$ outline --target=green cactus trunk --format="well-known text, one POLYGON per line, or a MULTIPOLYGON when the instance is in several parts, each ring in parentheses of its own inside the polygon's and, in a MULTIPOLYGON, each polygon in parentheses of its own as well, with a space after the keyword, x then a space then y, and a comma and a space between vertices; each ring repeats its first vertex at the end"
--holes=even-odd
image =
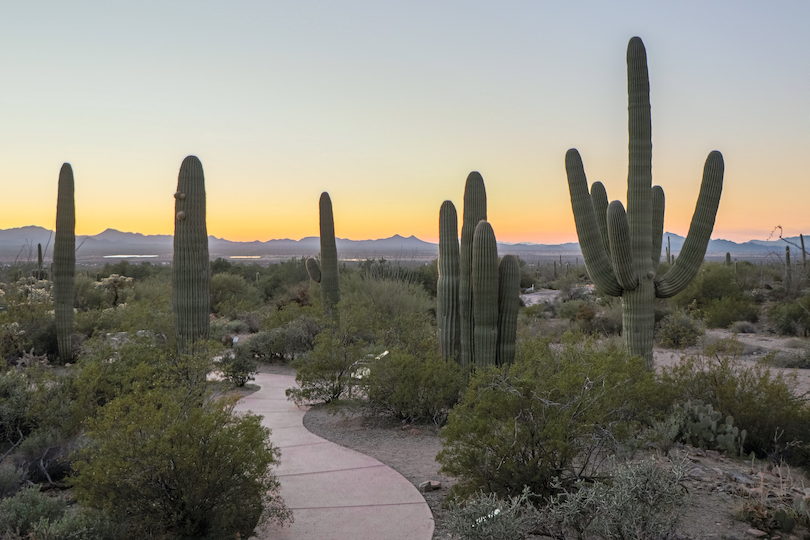
POLYGON ((322 278, 321 274, 320 267, 317 260, 311 257, 308 257, 305 262, 305 266, 310 279, 316 283, 320 283, 322 278))
POLYGON ((206 216, 206 198, 203 168, 199 159, 194 156, 187 156, 183 161, 180 169, 175 197, 175 223, 173 261, 173 304, 175 328, 178 349, 181 353, 191 351, 193 342, 208 339, 210 320, 210 268, 206 216))
POLYGON ((45 273, 43 270, 43 260, 42 249, 41 244, 37 244, 37 256, 38 260, 36 269, 33 273, 33 277, 38 280, 42 280, 46 279, 45 273))
POLYGON ((75 243, 75 218, 74 179, 71 164, 65 163, 61 168, 59 177, 55 235, 53 257, 53 290, 55 306, 55 319, 59 356, 61 362, 69 362, 72 358, 71 345, 71 337, 73 328, 74 308, 75 243))
POLYGON ((442 356, 447 360, 458 360, 460 347, 459 281, 460 277, 459 262, 458 221, 456 209, 451 201, 444 201, 440 208, 439 221, 439 243, 437 297, 437 322, 442 356))
POLYGON ((335 307, 340 300, 338 266, 334 223, 331 199, 327 192, 322 192, 319 203, 321 262, 320 270, 321 274, 321 294, 323 309, 328 316, 333 317, 337 315, 335 307))
POLYGON ((595 209, 602 208, 603 186, 597 181, 589 194, 583 166, 578 152, 572 148, 565 156, 572 206, 578 235, 589 275, 602 294, 623 297, 624 340, 629 353, 644 358, 648 369, 653 370, 653 331, 654 321, 653 304, 655 297, 668 298, 683 290, 695 276, 702 262, 714 223, 722 189, 723 159, 719 152, 711 152, 706 161, 700 193, 687 237, 677 259, 663 277, 655 279, 660 258, 664 211, 664 194, 662 188, 651 185, 651 123, 648 74, 645 49, 641 40, 635 37, 630 40, 627 51, 629 114, 629 159, 627 212, 619 201, 613 201, 604 213, 595 209), (602 232, 607 229, 607 246, 602 232))
POLYGON ((732 264, 731 257, 730 253, 728 251, 725 256, 725 264, 724 262, 725 267, 730 268, 732 264))
POLYGON ((474 340, 474 365, 478 368, 496 365, 498 337, 498 258, 496 241, 493 229, 489 223, 481 220, 475 230, 472 249, 472 273, 471 277, 473 294, 474 340))
POLYGON ((792 290, 792 271, 791 264, 790 251, 789 246, 785 246, 785 272, 784 276, 785 290, 786 293, 790 294, 792 290))
POLYGON ((511 364, 514 360, 516 349, 516 341, 517 321, 519 309, 520 283, 520 265, 515 255, 504 255, 500 262, 498 269, 499 276, 498 313, 498 346, 496 360, 497 365, 511 364))
POLYGON ((485 187, 482 176, 474 170, 468 176, 465 186, 463 216, 460 247, 459 272, 460 348, 460 363, 463 368, 470 368, 474 362, 474 316, 472 282, 473 237, 477 226, 480 221, 487 219, 487 204, 485 187))

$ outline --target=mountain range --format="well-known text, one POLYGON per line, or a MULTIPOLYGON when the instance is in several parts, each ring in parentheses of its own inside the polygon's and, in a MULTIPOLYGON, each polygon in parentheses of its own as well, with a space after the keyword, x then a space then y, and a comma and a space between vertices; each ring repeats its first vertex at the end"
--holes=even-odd
MULTIPOLYGON (((83 263, 143 258, 166 262, 172 259, 173 239, 172 235, 147 235, 109 229, 91 236, 76 236, 77 262, 83 263)), ((258 259, 269 261, 316 255, 320 249, 318 237, 305 237, 300 240, 280 239, 266 241, 240 242, 209 236, 209 250, 212 257, 258 259)), ((389 238, 372 240, 335 239, 341 259, 347 260, 385 257, 398 260, 431 260, 438 255, 438 244, 423 241, 413 236, 406 237, 395 235, 389 238)), ((51 261, 53 232, 37 225, 17 228, 0 230, 0 261, 7 264, 16 261, 37 261, 37 244, 42 244, 45 261, 51 261)), ((735 258, 753 260, 784 255, 786 245, 795 245, 795 256, 799 256, 800 238, 794 237, 767 241, 753 240, 741 243, 720 239, 710 241, 707 251, 707 260, 721 260, 727 251, 735 258)), ((530 261, 560 257, 567 260, 582 257, 578 243, 548 244, 520 243, 498 243, 499 254, 512 253, 530 261)), ((684 237, 671 233, 665 233, 663 247, 670 241, 672 252, 677 255, 683 245, 684 237)))

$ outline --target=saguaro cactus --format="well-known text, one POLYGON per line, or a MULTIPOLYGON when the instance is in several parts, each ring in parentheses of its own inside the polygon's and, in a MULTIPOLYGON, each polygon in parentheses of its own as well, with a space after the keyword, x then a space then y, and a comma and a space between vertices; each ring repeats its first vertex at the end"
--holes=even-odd
POLYGON ((321 283, 321 274, 320 267, 317 260, 311 257, 308 257, 305 263, 306 270, 310 278, 316 283, 321 283))
POLYGON ((437 322, 442 353, 445 359, 458 359, 460 345, 459 281, 460 277, 459 259, 458 224, 457 213, 455 207, 451 201, 444 201, 440 209, 439 218, 439 244, 437 294, 437 322))
POLYGON ((203 168, 199 159, 195 156, 187 156, 181 164, 175 196, 175 222, 173 264, 173 303, 176 338, 179 352, 187 352, 194 341, 207 338, 209 333, 210 293, 210 267, 206 218, 206 198, 203 168))
POLYGON ((43 257, 41 244, 37 244, 37 268, 32 273, 33 277, 38 280, 43 280, 47 278, 46 273, 43 269, 43 257))
POLYGON ((474 339, 473 334, 474 330, 473 297, 471 278, 472 272, 472 248, 474 232, 479 222, 487 219, 487 207, 486 192, 482 176, 476 170, 469 174, 465 185, 463 215, 460 248, 459 306, 460 314, 460 354, 462 366, 471 366, 473 362, 474 339))
POLYGON ((471 278, 473 293, 473 311, 474 363, 477 368, 496 364, 498 333, 498 258, 495 234, 490 224, 482 219, 475 229, 472 250, 472 269, 471 278))
POLYGON ((496 365, 510 364, 514 361, 516 349, 516 335, 519 306, 520 278, 520 268, 518 260, 514 255, 504 255, 500 262, 498 270, 499 276, 498 317, 498 347, 496 359, 496 365))
POLYGON ((792 270, 791 263, 790 250, 789 246, 785 246, 785 269, 784 278, 785 292, 790 294, 792 289, 792 270))
POLYGON ((322 304, 326 313, 331 316, 340 299, 339 288, 338 261, 336 248, 335 231, 331 199, 327 192, 323 192, 319 200, 321 263, 320 269, 321 277, 321 290, 322 304))
POLYGON ((651 124, 648 74, 645 48, 640 38, 635 37, 630 40, 627 51, 629 112, 629 160, 627 213, 620 201, 612 201, 604 212, 603 186, 597 181, 589 193, 581 157, 575 148, 566 153, 566 169, 577 232, 590 277, 603 294, 622 297, 624 339, 629 352, 645 359, 648 369, 653 369, 653 302, 655 297, 664 298, 671 297, 684 289, 696 274, 702 262, 713 227, 721 193, 724 167, 722 156, 717 150, 710 153, 705 163, 700 193, 687 237, 677 259, 665 275, 656 277, 661 251, 664 209, 664 194, 662 188, 651 185, 651 124))
POLYGON ((59 356, 61 361, 66 362, 71 359, 71 336, 73 327, 75 256, 75 220, 74 179, 72 169, 69 163, 64 163, 60 171, 58 187, 56 222, 53 257, 53 290, 55 306, 55 319, 59 356))

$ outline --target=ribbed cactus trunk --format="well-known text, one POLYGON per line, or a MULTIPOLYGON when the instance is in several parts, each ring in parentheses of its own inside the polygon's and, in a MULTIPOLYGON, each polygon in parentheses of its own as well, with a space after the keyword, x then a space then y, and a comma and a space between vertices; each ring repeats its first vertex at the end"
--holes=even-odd
POLYGON ((62 362, 68 362, 72 359, 71 346, 71 337, 73 328, 74 308, 75 241, 75 218, 74 179, 71 165, 65 162, 59 173, 55 238, 53 256, 53 289, 55 308, 55 320, 59 357, 62 362))
POLYGON ((731 258, 731 256, 729 252, 727 252, 725 256, 725 264, 724 262, 725 267, 731 267, 732 263, 731 258))
POLYGON ((437 297, 437 322, 442 356, 448 360, 458 360, 460 349, 460 332, 459 287, 460 271, 457 210, 451 201, 444 201, 440 208, 439 221, 439 243, 437 297))
POLYGON ((316 283, 321 283, 321 274, 320 267, 317 260, 311 257, 308 257, 305 263, 305 266, 310 279, 316 283))
POLYGON ((690 229, 677 260, 663 277, 655 279, 661 253, 664 210, 664 194, 662 188, 651 185, 651 123, 648 74, 645 49, 641 40, 635 37, 630 40, 627 51, 629 115, 629 156, 627 212, 619 201, 613 201, 603 213, 604 187, 598 182, 594 183, 590 195, 581 159, 577 151, 571 148, 566 155, 566 168, 577 232, 588 272, 598 289, 604 294, 623 297, 623 337, 629 353, 645 358, 648 369, 653 369, 653 355, 654 299, 671 297, 684 289, 696 274, 702 262, 712 230, 722 189, 723 161, 720 152, 711 152, 706 161, 700 193, 690 229))
POLYGON ((463 216, 460 247, 460 259, 459 266, 460 272, 459 289, 460 331, 460 363, 463 368, 470 368, 474 363, 474 330, 475 326, 473 308, 472 273, 473 239, 476 227, 480 221, 487 219, 487 208, 486 193, 483 179, 479 172, 473 171, 468 176, 465 186, 463 216))
POLYGON ((43 257, 41 244, 37 244, 37 267, 34 272, 33 277, 38 280, 42 280, 46 279, 45 273, 43 270, 43 257))
POLYGON ((337 315, 336 307, 340 299, 339 286, 338 263, 332 205, 328 192, 323 192, 320 197, 319 206, 321 261, 320 267, 321 279, 321 294, 323 309, 328 316, 333 317, 337 315))
POLYGON ((520 281, 520 265, 515 255, 504 255, 500 262, 498 271, 499 275, 498 314, 498 346, 496 360, 497 365, 511 364, 515 359, 517 321, 519 309, 520 281))
POLYGON ((210 267, 206 218, 206 197, 203 168, 199 159, 194 156, 187 156, 181 164, 175 196, 175 223, 173 261, 173 304, 175 328, 178 349, 181 353, 190 352, 195 341, 207 339, 209 334, 210 318, 210 267))
POLYGON ((489 223, 482 220, 477 226, 474 233, 472 251, 472 273, 471 277, 473 294, 474 340, 474 365, 478 368, 496 365, 498 334, 498 258, 496 240, 493 229, 489 223))

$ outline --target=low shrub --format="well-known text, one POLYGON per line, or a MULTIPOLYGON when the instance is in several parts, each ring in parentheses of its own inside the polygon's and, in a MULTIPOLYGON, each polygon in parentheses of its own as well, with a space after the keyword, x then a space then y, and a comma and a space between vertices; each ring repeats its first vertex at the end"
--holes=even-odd
POLYGON ((552 349, 547 340, 526 340, 520 344, 514 365, 477 371, 462 400, 451 412, 441 435, 444 447, 437 457, 443 471, 460 479, 452 489, 454 495, 469 496, 481 490, 504 497, 517 496, 526 485, 534 493, 545 497, 558 490, 552 485, 553 477, 562 477, 567 484, 592 475, 605 451, 616 451, 620 442, 628 439, 638 428, 640 421, 647 420, 655 391, 654 376, 643 367, 643 361, 612 345, 598 349, 593 340, 566 333, 561 351, 552 349))
POLYGON ((731 327, 734 332, 741 333, 756 333, 756 326, 752 322, 746 321, 735 321, 731 327))
POLYGON ((446 524, 453 538, 464 540, 523 540, 534 530, 538 520, 537 512, 531 503, 529 490, 525 488, 522 493, 506 500, 500 499, 496 495, 479 492, 465 501, 454 500, 449 503, 446 524))
POLYGON ((748 297, 723 297, 723 298, 711 301, 703 309, 704 318, 708 327, 713 328, 727 328, 736 321, 747 321, 753 323, 758 321, 760 307, 748 297))
POLYGON ((658 342, 662 347, 680 349, 687 347, 696 345, 699 339, 705 332, 700 323, 684 311, 678 310, 665 317, 658 326, 656 333, 656 337, 658 342))
POLYGON ((452 361, 448 362, 437 355, 425 358, 420 358, 402 351, 394 351, 379 357, 368 365, 368 377, 363 377, 368 401, 368 408, 374 414, 380 414, 410 421, 431 421, 439 425, 444 423, 451 408, 458 402, 463 386, 463 381, 459 365, 452 361))
POLYGON ((22 489, 11 497, 0 500, 0 533, 7 534, 15 534, 25 538, 41 522, 50 522, 58 520, 64 513, 67 505, 63 499, 50 497, 40 492, 39 486, 30 486, 22 489))
POLYGON ((357 366, 365 359, 368 352, 365 342, 345 343, 342 338, 330 332, 323 332, 315 338, 315 346, 313 350, 295 360, 291 365, 297 369, 296 380, 299 386, 286 390, 287 397, 298 405, 306 403, 328 403, 341 398, 353 383, 351 376, 357 366))
POLYGON ((237 347, 232 355, 227 355, 220 361, 220 367, 225 378, 237 387, 243 387, 248 381, 255 380, 254 374, 258 373, 259 364, 245 347, 237 347))

